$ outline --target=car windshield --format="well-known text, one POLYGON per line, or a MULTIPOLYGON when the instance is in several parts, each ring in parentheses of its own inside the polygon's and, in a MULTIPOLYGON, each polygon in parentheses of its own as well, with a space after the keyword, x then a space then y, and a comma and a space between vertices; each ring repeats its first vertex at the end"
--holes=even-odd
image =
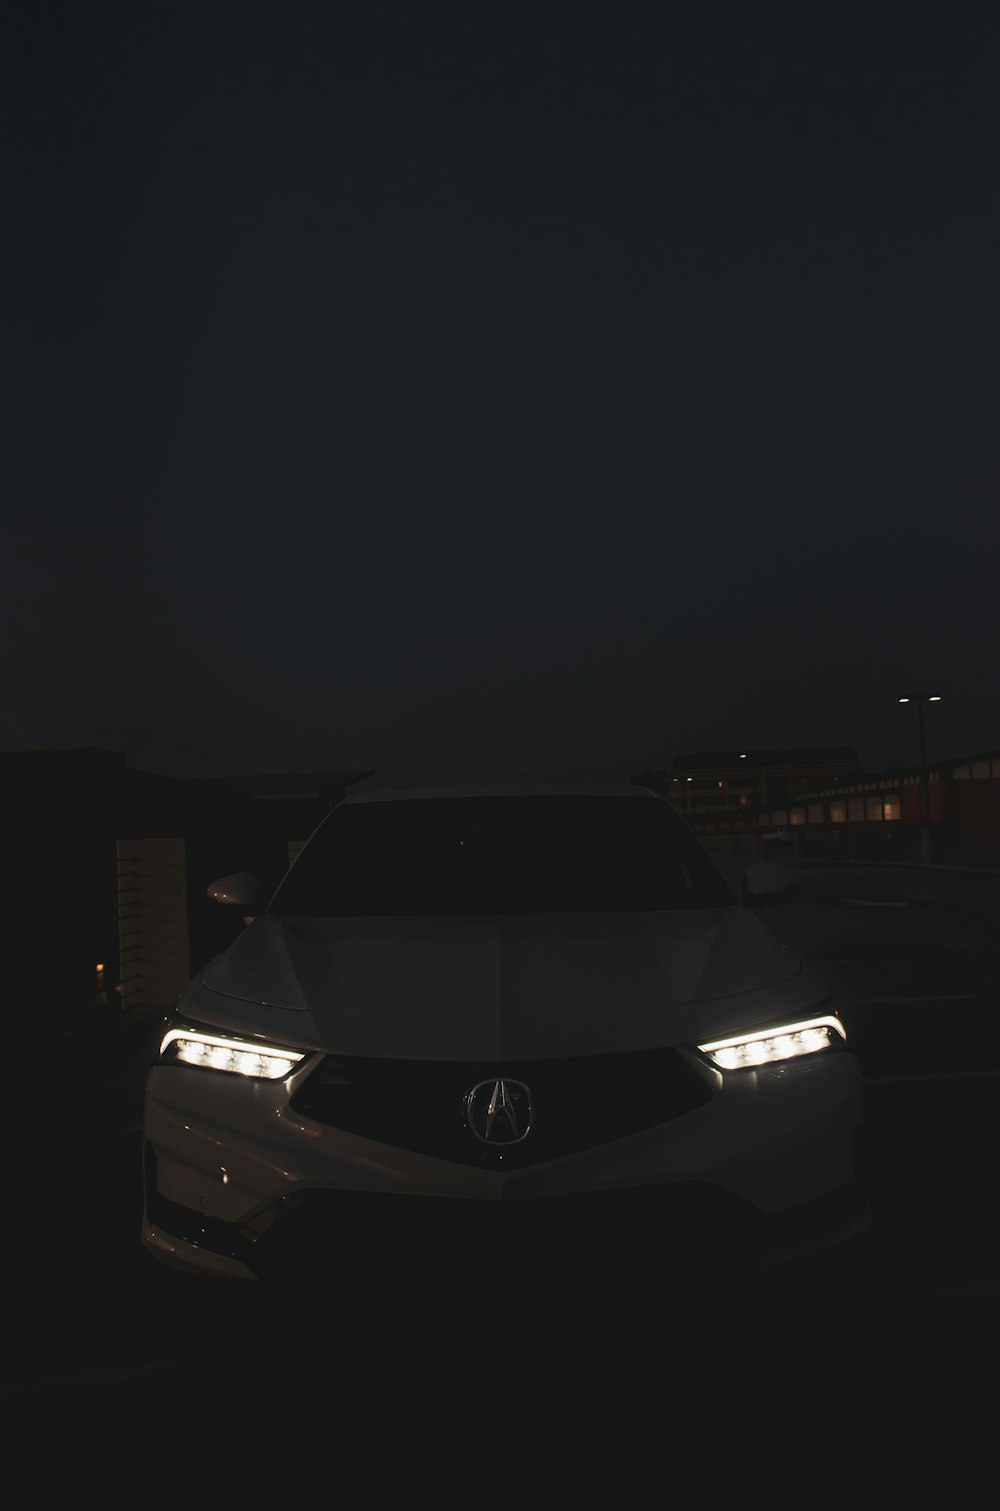
POLYGON ((313 836, 274 895, 267 912, 286 917, 654 910, 729 906, 736 900, 700 842, 665 801, 652 798, 596 795, 520 795, 479 797, 411 798, 338 805, 313 836))

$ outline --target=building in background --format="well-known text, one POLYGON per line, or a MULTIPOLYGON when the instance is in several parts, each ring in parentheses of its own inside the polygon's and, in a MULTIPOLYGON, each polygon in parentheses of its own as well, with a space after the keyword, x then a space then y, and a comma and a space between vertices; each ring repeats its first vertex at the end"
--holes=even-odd
MULTIPOLYGON (((849 862, 888 860, 911 862, 921 860, 920 833, 925 821, 922 768, 895 763, 889 767, 852 777, 840 772, 819 783, 798 785, 789 799, 782 799, 775 788, 773 798, 764 804, 745 804, 735 801, 691 813, 689 822, 711 847, 746 856, 766 856, 799 860, 831 859, 849 862)), ((1000 752, 989 751, 927 763, 931 859, 944 863, 1000 867, 1000 752)))
POLYGON ((685 817, 692 818, 707 814, 719 814, 735 809, 755 809, 771 804, 788 804, 809 788, 858 779, 866 770, 856 750, 850 746, 732 750, 682 754, 675 757, 670 771, 657 773, 660 789, 685 817))

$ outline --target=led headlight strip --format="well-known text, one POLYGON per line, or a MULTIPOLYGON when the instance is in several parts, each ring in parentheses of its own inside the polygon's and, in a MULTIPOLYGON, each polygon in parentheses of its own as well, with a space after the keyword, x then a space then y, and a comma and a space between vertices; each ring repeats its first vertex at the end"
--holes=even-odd
POLYGON ((196 1066, 231 1072, 246 1076, 279 1080, 306 1057, 303 1052, 221 1036, 185 1027, 169 1029, 160 1045, 161 1058, 173 1045, 172 1059, 196 1066))
POLYGON ((710 1058, 715 1065, 724 1070, 732 1070, 785 1060, 826 1050, 835 1042, 834 1035, 846 1040, 846 1029, 836 1015, 826 1015, 765 1030, 736 1036, 698 1045, 699 1050, 710 1058))

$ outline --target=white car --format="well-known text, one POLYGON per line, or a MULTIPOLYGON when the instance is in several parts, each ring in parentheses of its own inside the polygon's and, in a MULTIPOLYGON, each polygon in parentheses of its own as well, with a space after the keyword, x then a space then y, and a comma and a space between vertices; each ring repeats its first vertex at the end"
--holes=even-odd
POLYGON ((261 911, 256 878, 242 873, 214 882, 209 893, 251 917, 233 945, 200 972, 169 1013, 145 1090, 143 1244, 161 1261, 191 1272, 296 1285, 427 1263, 439 1277, 496 1279, 574 1257, 574 1273, 617 1256, 630 1267, 706 1275, 767 1266, 863 1234, 869 1213, 856 1147, 863 1127, 862 1074, 826 985, 759 922, 754 907, 794 896, 797 874, 770 861, 748 866, 740 901, 689 827, 666 800, 641 786, 516 786, 359 791, 330 810, 261 911))

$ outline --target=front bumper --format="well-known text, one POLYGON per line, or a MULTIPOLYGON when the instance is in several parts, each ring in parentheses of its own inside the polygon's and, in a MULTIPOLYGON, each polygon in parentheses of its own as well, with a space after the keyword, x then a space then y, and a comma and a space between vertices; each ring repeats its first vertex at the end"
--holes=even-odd
POLYGON ((294 1112, 289 1102, 309 1066, 282 1083, 260 1083, 176 1065, 155 1067, 146 1086, 144 1243, 154 1256, 178 1268, 243 1279, 327 1281, 421 1268, 457 1283, 475 1273, 535 1271, 549 1263, 603 1269, 618 1262, 678 1265, 706 1274, 721 1266, 744 1270, 852 1236, 864 1227, 867 1208, 856 1143, 863 1124, 862 1075, 852 1053, 833 1053, 729 1075, 707 1070, 713 1092, 705 1104, 637 1134, 514 1171, 483 1170, 360 1137, 294 1112))

